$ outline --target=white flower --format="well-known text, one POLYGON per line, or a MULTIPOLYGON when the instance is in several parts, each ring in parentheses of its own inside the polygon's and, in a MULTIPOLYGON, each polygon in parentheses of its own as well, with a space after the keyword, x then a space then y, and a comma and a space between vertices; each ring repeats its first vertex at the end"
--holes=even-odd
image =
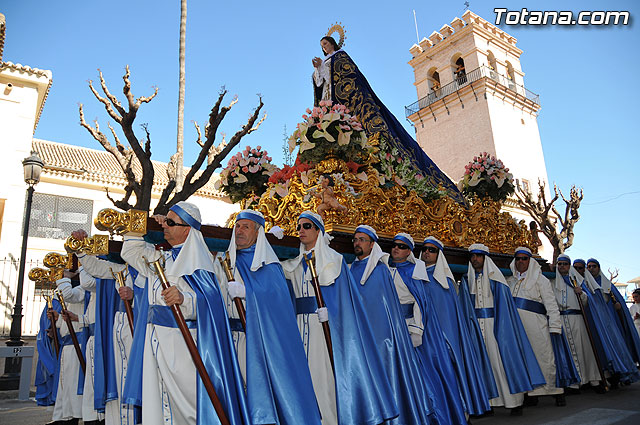
POLYGON ((248 181, 247 177, 243 174, 239 174, 238 176, 234 178, 234 183, 244 183, 248 181))

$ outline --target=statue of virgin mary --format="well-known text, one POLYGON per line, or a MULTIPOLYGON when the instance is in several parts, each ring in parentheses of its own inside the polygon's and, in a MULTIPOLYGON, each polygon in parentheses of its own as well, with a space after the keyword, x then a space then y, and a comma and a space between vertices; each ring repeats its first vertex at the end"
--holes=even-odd
MULTIPOLYGON (((315 57, 312 61, 314 68, 313 78, 314 90, 314 104, 318 105, 321 100, 327 100, 344 105, 358 118, 369 138, 378 135, 392 146, 397 148, 403 158, 410 160, 425 177, 433 187, 441 187, 447 191, 447 195, 456 201, 462 203, 466 203, 462 195, 456 186, 445 173, 441 171, 376 95, 363 75, 350 57, 330 35, 336 26, 329 30, 328 35, 322 38, 320 43, 324 54, 324 58, 315 57)), ((343 42, 343 31, 341 26, 338 31, 343 42)))

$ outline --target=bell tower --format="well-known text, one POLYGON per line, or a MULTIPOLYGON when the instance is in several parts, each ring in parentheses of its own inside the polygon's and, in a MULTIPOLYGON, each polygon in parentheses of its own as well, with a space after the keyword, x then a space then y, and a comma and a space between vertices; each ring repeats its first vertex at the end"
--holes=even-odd
POLYGON ((517 47, 515 38, 467 9, 461 18, 457 18, 409 49, 413 57, 409 62, 414 71, 418 101, 406 107, 406 115, 415 127, 417 141, 433 161, 456 182, 462 177, 465 165, 479 153, 485 151, 501 159, 523 186, 536 194, 538 179, 544 181, 548 190, 547 175, 537 122, 537 115, 540 108, 539 96, 525 87, 520 60, 522 50, 517 47))
MULTIPOLYGON (((549 196, 549 185, 537 121, 537 116, 541 106, 539 96, 525 87, 520 58, 523 51, 517 47, 515 38, 469 10, 459 17, 410 48, 412 58, 408 63, 413 67, 418 100, 405 108, 406 116, 414 126, 418 143, 435 163, 456 182, 462 178, 465 165, 481 152, 488 152, 503 161, 520 185, 535 195, 538 191, 538 180, 544 181, 549 196)), ((532 221, 528 214, 518 208, 513 200, 507 200, 502 208, 519 220, 532 221)), ((544 245, 539 247, 540 256, 549 256, 552 250, 546 238, 542 238, 544 245)))

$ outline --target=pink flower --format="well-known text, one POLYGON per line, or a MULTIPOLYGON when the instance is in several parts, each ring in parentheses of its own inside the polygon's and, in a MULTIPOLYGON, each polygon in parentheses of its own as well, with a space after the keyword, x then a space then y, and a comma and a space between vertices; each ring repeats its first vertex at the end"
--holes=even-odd
POLYGON ((247 173, 249 170, 250 169, 246 166, 242 167, 242 169, 243 173, 247 173))
POLYGON ((305 114, 303 114, 302 117, 304 120, 308 120, 309 118, 309 116, 305 114))
POLYGON ((482 172, 486 170, 485 169, 484 167, 480 167, 480 171, 482 172))
POLYGON ((310 114, 312 112, 311 109, 307 108, 306 111, 307 114, 310 114))
POLYGON ((258 153, 256 149, 252 149, 251 152, 251 154, 255 155, 259 154, 258 153))
POLYGON ((257 173, 260 169, 261 167, 258 165, 254 165, 249 167, 249 171, 252 173, 257 173))
POLYGON ((259 144, 256 148, 258 151, 261 150, 261 146, 259 144))
POLYGON ((231 174, 232 177, 236 177, 237 175, 235 171, 232 171, 231 174))

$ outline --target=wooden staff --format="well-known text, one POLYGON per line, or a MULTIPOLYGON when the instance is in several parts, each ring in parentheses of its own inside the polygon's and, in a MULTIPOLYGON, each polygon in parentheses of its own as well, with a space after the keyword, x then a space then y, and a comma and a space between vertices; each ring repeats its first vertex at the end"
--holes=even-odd
MULTIPOLYGON (((223 268, 225 272, 228 282, 234 281, 233 271, 231 270, 231 266, 229 256, 229 252, 227 251, 224 260, 222 257, 218 257, 219 261, 223 268)), ((239 318, 242 324, 244 330, 246 331, 246 313, 244 305, 240 298, 233 298, 233 301, 237 310, 239 318)))
MULTIPOLYGON (((123 300, 123 302, 131 333, 133 336, 134 329, 133 312, 131 302, 131 300, 123 300)), ((126 285, 125 280, 126 282, 126 277, 123 270, 114 273, 113 269, 110 268, 112 275, 119 285, 119 287, 125 287, 126 285)))
MULTIPOLYGON (((53 314, 50 318, 50 328, 52 336, 53 343, 56 355, 56 357, 59 357, 60 346, 57 334, 57 330, 53 318, 53 314)), ((53 296, 44 294, 44 297, 47 303, 48 309, 53 310, 52 297, 53 296)))
POLYGON ((64 298, 60 290, 56 290, 56 295, 60 301, 63 319, 67 325, 69 332, 71 338, 83 373, 86 373, 86 365, 84 357, 78 341, 76 333, 70 318, 68 315, 68 310, 65 303, 64 298))
MULTIPOLYGON (((178 305, 174 304, 170 308, 173 314, 175 320, 181 332, 193 361, 195 365, 196 369, 202 380, 206 390, 222 425, 231 425, 214 388, 209 375, 203 363, 202 359, 181 311, 178 305)), ((171 287, 166 276, 160 259, 150 262, 143 256, 146 263, 152 268, 162 284, 163 289, 167 289, 171 287)))
MULTIPOLYGON (((312 281, 317 302, 318 308, 324 308, 326 307, 320 288, 317 272, 315 268, 315 253, 316 252, 312 251, 312 258, 308 259, 305 254, 303 256, 304 260, 308 267, 311 273, 312 281)), ((322 326, 326 344, 328 351, 333 372, 335 373, 335 369, 333 355, 332 343, 329 324, 327 320, 326 322, 322 322, 322 326)))
MULTIPOLYGON (((602 365, 597 352, 595 342, 591 331, 589 325, 584 306, 581 297, 576 293, 576 297, 578 301, 581 313, 592 349, 593 350, 599 373, 601 378, 601 382, 606 392, 609 389, 607 383, 602 365)), ((570 276, 570 280, 572 283, 574 288, 579 287, 575 278, 576 277, 570 276)))

